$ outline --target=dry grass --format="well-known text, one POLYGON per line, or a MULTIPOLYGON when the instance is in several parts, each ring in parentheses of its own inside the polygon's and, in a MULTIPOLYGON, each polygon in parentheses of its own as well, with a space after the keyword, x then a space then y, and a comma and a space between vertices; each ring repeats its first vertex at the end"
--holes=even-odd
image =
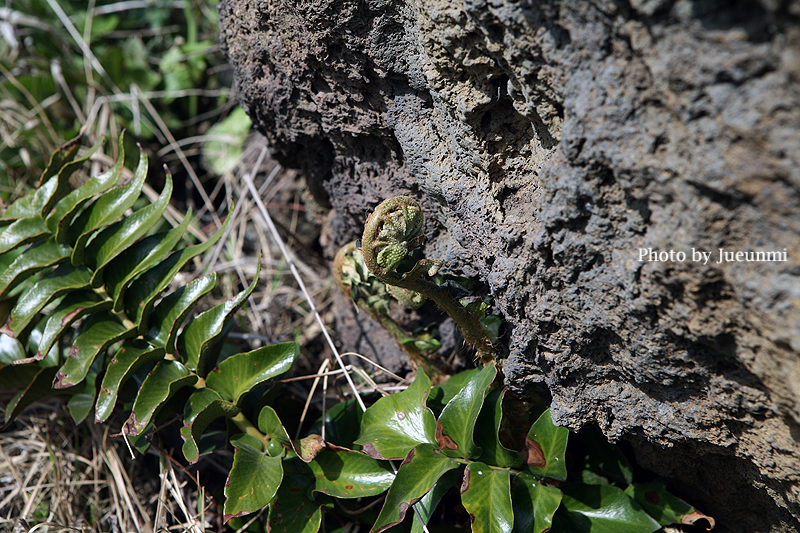
POLYGON ((129 532, 184 531, 194 533, 204 531, 202 516, 197 510, 198 491, 196 485, 186 482, 187 475, 176 471, 164 454, 159 454, 161 470, 155 477, 149 479, 142 475, 141 465, 130 459, 121 442, 109 439, 107 428, 86 424, 77 428, 56 399, 26 411, 7 431, 0 433, 0 531, 18 532, 41 531, 129 532))

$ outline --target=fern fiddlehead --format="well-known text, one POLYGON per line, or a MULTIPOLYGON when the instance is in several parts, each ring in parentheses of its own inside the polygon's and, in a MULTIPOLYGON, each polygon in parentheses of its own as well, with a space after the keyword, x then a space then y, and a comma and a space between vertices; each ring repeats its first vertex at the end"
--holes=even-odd
MULTIPOLYGON (((429 276, 435 275, 444 264, 441 260, 418 260, 408 272, 399 272, 397 268, 410 252, 424 243, 423 227, 424 219, 420 205, 415 199, 404 196, 397 196, 383 201, 367 219, 362 237, 362 250, 364 261, 368 269, 380 280, 389 286, 418 295, 416 298, 429 298, 452 317, 461 329, 466 340, 475 348, 477 354, 485 363, 495 359, 495 349, 478 317, 472 314, 445 290, 429 280, 429 276)), ((397 296, 397 290, 392 292, 397 296)))

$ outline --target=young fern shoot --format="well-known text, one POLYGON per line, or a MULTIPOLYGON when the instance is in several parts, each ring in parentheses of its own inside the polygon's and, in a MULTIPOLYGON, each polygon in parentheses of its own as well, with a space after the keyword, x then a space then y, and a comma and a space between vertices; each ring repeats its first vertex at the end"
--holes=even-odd
POLYGON ((419 204, 414 198, 398 196, 383 201, 367 219, 362 237, 362 254, 367 268, 380 280, 392 288, 392 292, 403 304, 407 299, 414 303, 429 298, 453 318, 462 331, 465 339, 475 348, 477 356, 487 363, 495 359, 496 351, 479 318, 470 312, 445 290, 431 281, 429 277, 435 275, 445 262, 437 260, 418 260, 408 272, 398 272, 397 267, 414 249, 424 245, 423 233, 424 217, 419 204))

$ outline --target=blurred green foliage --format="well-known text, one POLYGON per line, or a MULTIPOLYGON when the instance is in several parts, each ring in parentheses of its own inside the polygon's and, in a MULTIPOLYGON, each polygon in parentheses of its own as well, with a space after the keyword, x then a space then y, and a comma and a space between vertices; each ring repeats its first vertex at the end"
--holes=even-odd
POLYGON ((136 0, 126 1, 100 0, 90 3, 73 0, 10 0, 0 11, 0 198, 6 205, 30 187, 38 176, 34 170, 44 168, 51 153, 66 140, 75 137, 85 124, 92 138, 126 128, 139 142, 161 146, 169 144, 169 138, 184 139, 201 135, 231 110, 230 89, 232 75, 218 44, 217 0, 136 0))

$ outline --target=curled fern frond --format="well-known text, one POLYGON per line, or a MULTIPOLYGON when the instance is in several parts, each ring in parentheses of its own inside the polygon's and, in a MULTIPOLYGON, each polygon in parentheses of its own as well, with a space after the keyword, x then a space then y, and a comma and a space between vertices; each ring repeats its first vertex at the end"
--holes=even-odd
POLYGON ((362 237, 361 248, 365 264, 376 277, 390 287, 407 291, 403 293, 392 292, 403 302, 429 298, 452 317, 461 329, 465 339, 475 348, 477 356, 485 362, 493 361, 496 356, 496 350, 480 318, 464 307, 443 288, 432 282, 429 278, 437 273, 443 265, 444 261, 423 259, 415 262, 408 271, 402 272, 397 267, 410 256, 410 252, 424 244, 423 226, 424 220, 420 205, 414 198, 398 196, 383 201, 367 219, 362 237))

